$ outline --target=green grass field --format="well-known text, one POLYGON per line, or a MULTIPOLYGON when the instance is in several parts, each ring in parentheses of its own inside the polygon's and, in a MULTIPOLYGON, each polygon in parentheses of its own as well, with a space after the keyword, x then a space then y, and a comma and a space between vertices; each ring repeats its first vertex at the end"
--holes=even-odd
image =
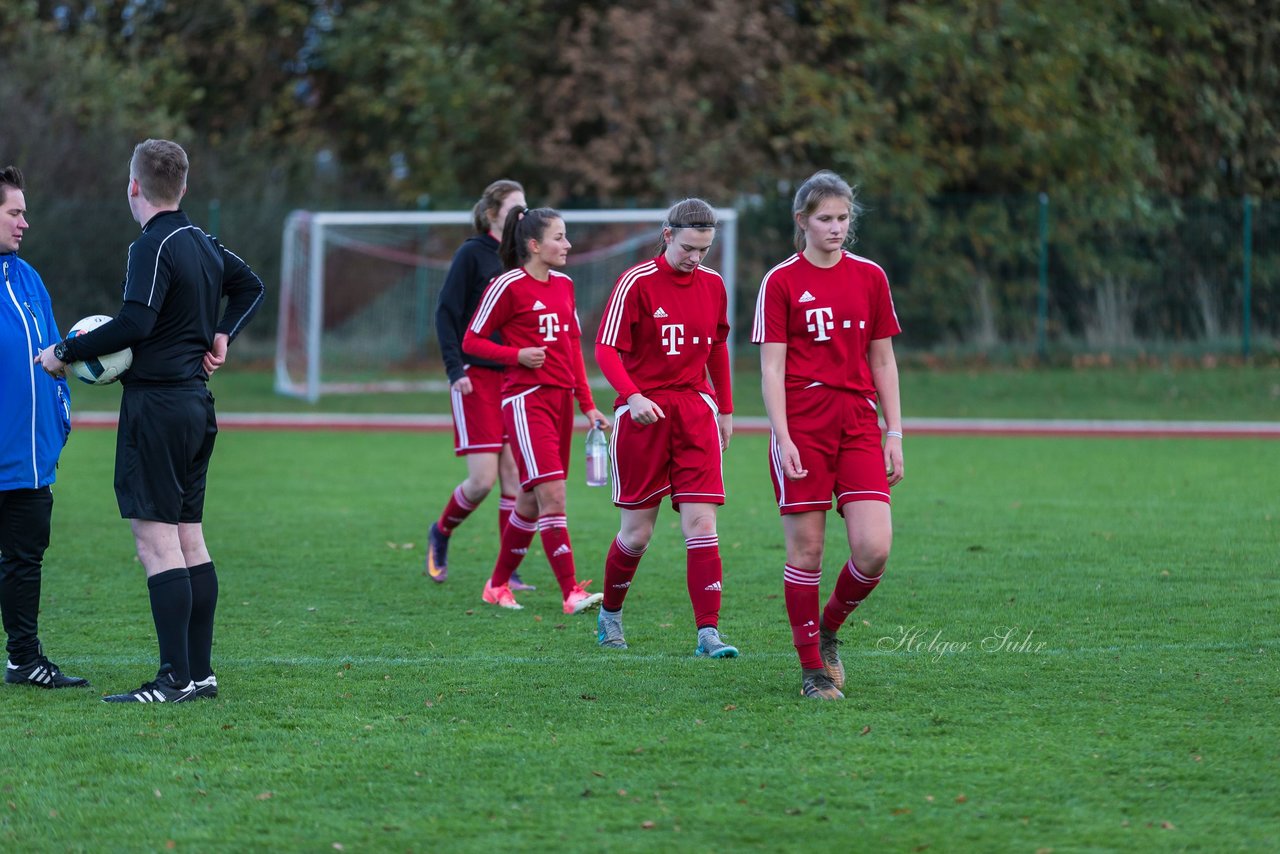
MULTIPOLYGON (((803 701, 781 594, 782 539, 768 484, 763 436, 737 436, 726 461, 730 500, 719 525, 726 570, 722 631, 744 651, 739 660, 696 661, 678 525, 667 507, 626 605, 628 652, 598 649, 592 616, 564 617, 542 552, 535 544, 522 573, 542 589, 521 595, 524 612, 496 612, 478 596, 495 554, 496 504, 486 504, 454 537, 449 583, 436 587, 421 575, 424 527, 463 472, 444 434, 224 432, 215 459, 206 524, 222 583, 215 661, 223 695, 183 707, 108 707, 98 695, 134 687, 155 672, 155 644, 142 574, 111 494, 112 432, 79 430, 63 456, 44 591, 41 634, 54 661, 93 680, 92 691, 48 692, 0 685, 6 748, 0 762, 0 850, 136 851, 851 850, 921 851, 1277 850, 1280 743, 1276 557, 1280 551, 1279 444, 1262 441, 908 438, 906 483, 895 494, 896 545, 885 582, 848 623, 842 652, 851 677, 846 703, 803 701)), ((568 511, 581 578, 596 578, 617 520, 604 492, 585 488, 575 460, 568 511)), ((846 550, 832 530, 824 596, 846 550)))
MULTIPOLYGON (((1240 366, 1085 369, 934 371, 905 366, 901 378, 904 412, 909 417, 1052 418, 1223 420, 1280 420, 1280 364, 1240 366)), ((233 367, 217 374, 211 386, 218 398, 219 411, 268 412, 449 413, 448 393, 328 395, 315 404, 274 394, 272 374, 233 367)), ((737 413, 744 415, 764 415, 759 389, 758 362, 740 361, 734 378, 737 413)), ((75 405, 82 410, 117 410, 119 393, 116 387, 97 388, 75 384, 75 405)), ((609 404, 611 393, 597 388, 598 403, 609 404)))

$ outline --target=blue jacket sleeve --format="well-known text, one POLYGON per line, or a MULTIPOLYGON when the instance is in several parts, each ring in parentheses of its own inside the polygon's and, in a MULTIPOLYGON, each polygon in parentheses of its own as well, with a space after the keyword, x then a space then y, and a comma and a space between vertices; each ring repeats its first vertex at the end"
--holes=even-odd
MULTIPOLYGON (((64 417, 63 423, 64 427, 63 444, 65 445, 71 431, 71 408, 72 402, 69 382, 65 376, 56 378, 55 382, 59 398, 65 408, 63 413, 64 417)), ((50 300, 45 319, 47 329, 51 330, 51 340, 55 342, 62 340, 62 335, 53 312, 50 300)))

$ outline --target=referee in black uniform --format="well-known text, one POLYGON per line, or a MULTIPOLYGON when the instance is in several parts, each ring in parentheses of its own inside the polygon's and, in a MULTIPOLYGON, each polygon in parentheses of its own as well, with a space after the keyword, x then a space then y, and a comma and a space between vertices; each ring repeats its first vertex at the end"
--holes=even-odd
POLYGON ((108 702, 177 702, 218 694, 210 659, 218 584, 201 526, 208 467, 217 431, 213 399, 206 387, 207 378, 225 361, 228 346, 261 305, 265 285, 246 263, 192 223, 178 205, 187 188, 188 157, 174 141, 149 139, 135 147, 130 166, 128 198, 133 217, 142 225, 142 236, 130 246, 122 307, 117 317, 99 328, 43 350, 38 358, 47 372, 62 376, 67 363, 132 347, 133 365, 124 377, 118 430, 114 485, 121 516, 130 520, 139 558, 145 568, 161 664, 156 678, 133 691, 104 697, 108 702))

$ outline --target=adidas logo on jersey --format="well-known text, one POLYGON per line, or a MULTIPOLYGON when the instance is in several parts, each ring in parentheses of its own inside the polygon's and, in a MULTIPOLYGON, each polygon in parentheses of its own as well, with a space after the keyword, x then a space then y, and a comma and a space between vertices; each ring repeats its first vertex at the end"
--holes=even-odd
POLYGON ((666 318, 669 316, 661 306, 653 314, 653 318, 666 318))
POLYGON ((531 310, 537 311, 538 310, 543 310, 547 307, 539 300, 535 300, 531 310))
POLYGON ((722 591, 722 586, 720 581, 717 581, 703 588, 706 591, 722 591))
POLYGON ((569 545, 565 544, 561 544, 555 551, 552 556, 554 557, 558 557, 571 552, 569 545))
POLYGON ((798 302, 803 303, 809 302, 816 301, 816 299, 811 293, 806 290, 803 294, 799 297, 798 302))

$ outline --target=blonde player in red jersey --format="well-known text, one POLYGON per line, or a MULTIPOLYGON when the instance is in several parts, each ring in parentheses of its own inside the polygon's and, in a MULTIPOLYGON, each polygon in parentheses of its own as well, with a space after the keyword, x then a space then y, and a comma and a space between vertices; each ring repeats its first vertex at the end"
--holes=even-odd
POLYGON ((695 656, 714 658, 737 657, 738 649, 724 642, 717 631, 723 583, 716 525, 717 508, 725 502, 721 456, 733 432, 726 290, 721 275, 700 265, 714 241, 717 221, 714 209, 702 199, 686 199, 671 207, 663 224, 659 256, 628 269, 619 278, 605 308, 596 343, 597 364, 618 393, 612 451, 613 501, 621 510, 621 528, 606 557, 604 598, 598 618, 598 643, 605 647, 626 649, 620 610, 643 554, 650 541, 662 499, 668 495, 680 515, 687 550, 686 579, 698 636, 695 656))
POLYGON ((555 210, 515 208, 508 214, 499 253, 507 271, 493 280, 484 295, 463 338, 463 350, 507 366, 502 391, 503 422, 519 469, 522 490, 501 539, 499 557, 483 592, 483 601, 506 608, 520 609, 508 584, 537 530, 563 596, 564 613, 578 613, 600 602, 602 594, 588 594, 577 581, 565 514, 567 477, 574 417, 574 397, 590 423, 610 424, 594 403, 587 384, 572 280, 561 272, 571 247, 562 217, 555 210), (497 331, 504 344, 489 339, 497 331))
POLYGON ((763 279, 757 301, 751 341, 761 345, 763 397, 772 428, 771 471, 785 533, 787 563, 784 569, 785 602, 802 670, 802 696, 820 699, 842 699, 845 674, 838 653, 837 631, 852 612, 880 582, 892 541, 889 487, 903 480, 902 423, 897 369, 891 338, 900 332, 885 272, 877 264, 846 251, 859 208, 851 186, 831 171, 819 171, 800 186, 793 203, 797 253, 770 270, 763 279), (826 516, 833 496, 846 528, 851 553, 820 616, 819 593, 826 516), (887 426, 882 446, 877 410, 887 426))

